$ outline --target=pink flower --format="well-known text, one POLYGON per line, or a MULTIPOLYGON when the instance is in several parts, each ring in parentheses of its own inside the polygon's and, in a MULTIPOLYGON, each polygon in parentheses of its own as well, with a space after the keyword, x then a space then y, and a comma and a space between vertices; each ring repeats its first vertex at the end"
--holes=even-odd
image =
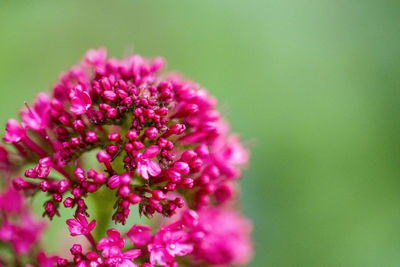
POLYGON ((8 120, 3 138, 5 142, 13 144, 4 148, 0 146, 0 176, 4 177, 4 187, 12 182, 16 189, 24 192, 20 195, 12 189, 0 192, 0 237, 13 255, 5 257, 6 262, 24 253, 23 262, 31 266, 60 266, 97 267, 130 266, 155 267, 153 266, 178 267, 178 261, 191 266, 192 259, 198 259, 192 264, 216 265, 234 265, 246 263, 251 256, 250 224, 234 212, 212 208, 230 200, 225 206, 235 203, 237 180, 248 159, 248 154, 216 108, 217 101, 196 83, 184 80, 178 75, 166 75, 157 73, 165 63, 162 59, 148 60, 136 54, 123 59, 107 58, 106 49, 89 50, 81 61, 61 76, 49 96, 40 93, 31 107, 27 106, 20 112, 22 124, 12 119, 8 120), (42 226, 32 220, 21 196, 35 197, 44 191, 47 196, 43 202, 44 215, 51 219, 63 209, 71 209, 75 217, 66 221, 71 236, 84 235, 94 251, 88 251, 78 244, 71 248, 72 257, 68 260, 63 258, 48 257, 42 252, 36 260, 42 226), (107 229, 107 235, 96 243, 91 233, 99 219, 104 227, 111 221, 124 224, 135 211, 149 218, 154 216, 179 217, 158 230, 145 225, 133 225, 128 232, 123 234, 114 229, 107 229), (109 203, 113 208, 112 216, 106 218, 92 210, 93 205, 108 208, 109 203), (140 250, 125 250, 125 234, 140 250), (89 223, 86 214, 97 216, 89 223), (100 165, 90 161, 96 156, 100 165), (189 206, 201 212, 189 210, 189 206), (94 169, 83 169, 89 165, 94 169), (143 252, 143 256, 133 262, 143 252), (102 196, 107 203, 100 200, 102 196), (157 234, 152 236, 153 229, 157 234))
POLYGON ((37 260, 39 265, 39 267, 52 267, 56 266, 57 259, 60 257, 56 256, 50 256, 52 257, 46 256, 47 255, 43 252, 39 252, 37 256, 37 260))
POLYGON ((8 220, 4 220, 3 223, 3 224, 0 229, 0 239, 4 241, 12 241, 15 236, 16 230, 16 226, 10 224, 8 220))
POLYGON ((136 247, 140 247, 145 245, 149 243, 152 239, 151 229, 149 226, 145 225, 133 225, 132 227, 127 234, 127 236, 136 247))
POLYGON ((92 49, 87 52, 85 56, 85 61, 90 64, 95 65, 97 65, 104 62, 105 61, 107 56, 107 52, 105 48, 100 48, 98 49, 92 49))
POLYGON ((12 213, 20 212, 22 209, 22 197, 19 192, 14 189, 13 187, 9 187, 5 192, 0 195, 0 210, 7 213, 12 213))
POLYGON ((25 137, 25 131, 18 122, 14 119, 10 119, 7 121, 6 128, 6 132, 3 137, 3 140, 8 143, 17 143, 21 141, 21 139, 25 137))
POLYGON ((211 264, 227 266, 236 265, 242 265, 248 263, 252 255, 253 250, 250 233, 251 233, 252 227, 249 221, 242 217, 236 211, 225 210, 218 208, 207 207, 198 212, 199 218, 199 224, 193 228, 191 235, 198 238, 199 240, 194 246, 193 254, 196 259, 204 261, 211 264))
POLYGON ((185 242, 189 239, 189 235, 186 232, 182 231, 166 231, 163 236, 163 240, 165 244, 166 249, 170 255, 174 257, 177 256, 183 256, 188 254, 192 252, 193 248, 193 246, 189 244, 185 244, 184 242, 185 242))
POLYGON ((35 178, 46 178, 49 174, 51 169, 52 163, 50 157, 45 157, 41 159, 40 159, 37 165, 33 168, 26 171, 25 174, 26 177, 35 178))
POLYGON ((170 255, 163 245, 156 245, 150 244, 152 245, 149 245, 148 249, 150 253, 150 261, 153 265, 157 263, 158 264, 164 266, 173 261, 174 257, 170 255))
POLYGON ((114 246, 110 248, 110 252, 108 257, 106 257, 105 262, 106 265, 112 267, 110 266, 121 267, 140 267, 131 261, 141 255, 141 250, 137 249, 125 251, 126 252, 121 252, 120 248, 116 246, 114 246))
POLYGON ((7 241, 11 243, 13 247, 17 254, 23 254, 27 253, 36 242, 38 242, 40 235, 44 228, 44 223, 34 221, 28 214, 23 214, 19 222, 12 223, 5 219, 0 229, 0 240, 7 241))
POLYGON ((102 256, 106 258, 110 257, 111 250, 113 247, 122 248, 123 248, 125 244, 125 240, 124 239, 120 237, 120 232, 114 229, 111 229, 107 231, 107 236, 109 237, 102 238, 97 244, 97 249, 99 250, 103 250, 102 255, 102 256))
POLYGON ((249 158, 249 153, 241 144, 238 136, 231 136, 226 139, 219 140, 214 144, 213 149, 213 153, 215 160, 218 165, 219 169, 229 178, 235 178, 240 176, 240 167, 244 165, 248 162, 249 158))
POLYGON ((78 213, 75 217, 75 219, 68 219, 66 222, 69 228, 69 230, 71 234, 71 236, 83 235, 87 235, 88 234, 95 228, 96 224, 96 220, 92 220, 89 224, 84 214, 78 213))
POLYGON ((150 159, 153 158, 159 154, 159 147, 157 146, 150 146, 142 153, 144 154, 138 154, 137 159, 136 157, 137 165, 137 171, 138 175, 142 176, 145 180, 149 180, 149 174, 154 177, 158 176, 161 172, 161 168, 160 168, 159 164, 152 160, 150 159))
POLYGON ((103 266, 103 259, 96 253, 91 251, 86 254, 87 261, 88 260, 87 265, 85 261, 81 261, 77 266, 78 267, 84 267, 88 266, 93 267, 98 267, 103 266))
POLYGON ((88 92, 84 91, 81 86, 77 85, 74 89, 71 90, 69 97, 70 96, 71 105, 69 109, 75 115, 81 115, 86 113, 92 106, 92 101, 90 96, 88 92))
POLYGON ((157 263, 164 266, 172 262, 175 256, 183 256, 188 254, 193 251, 193 245, 184 243, 189 240, 189 236, 186 232, 179 230, 169 230, 163 227, 159 231, 154 238, 153 243, 148 245, 148 249, 150 253, 150 262, 153 264, 157 263))
POLYGON ((33 130, 38 131, 42 130, 46 128, 49 120, 50 100, 48 96, 43 93, 39 93, 34 103, 33 110, 26 105, 28 109, 21 110, 20 115, 23 122, 23 126, 30 128, 33 130))

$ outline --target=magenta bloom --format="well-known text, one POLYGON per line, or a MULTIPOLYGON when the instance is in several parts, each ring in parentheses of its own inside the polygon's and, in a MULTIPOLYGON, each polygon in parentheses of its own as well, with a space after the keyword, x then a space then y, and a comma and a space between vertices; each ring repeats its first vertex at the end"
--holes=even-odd
POLYGON ((17 213, 22 211, 23 209, 23 200, 21 194, 12 187, 11 186, 8 190, 1 194, 0 195, 0 210, 7 213, 17 213))
POLYGON ((21 141, 21 140, 25 135, 25 131, 16 120, 13 119, 9 119, 6 126, 6 131, 3 137, 3 140, 8 143, 17 143, 21 141))
POLYGON ((70 110, 74 115, 81 115, 86 113, 92 106, 92 101, 90 96, 88 92, 84 91, 81 86, 76 86, 75 88, 71 90, 70 95, 70 99, 71 103, 70 110))
POLYGON ((133 260, 140 256, 141 252, 141 250, 136 249, 123 252, 117 247, 116 248, 115 246, 110 249, 110 253, 108 258, 107 256, 105 262, 106 266, 127 267, 138 267, 140 266, 136 264, 131 260, 133 260))
POLYGON ((145 245, 149 243, 152 239, 151 229, 149 226, 143 225, 133 225, 132 227, 127 234, 127 236, 136 247, 140 247, 145 245))
POLYGON ((175 256, 183 256, 188 254, 193 251, 193 245, 184 243, 188 241, 189 237, 188 233, 183 231, 175 230, 161 229, 155 236, 153 242, 147 246, 150 253, 150 262, 153 264, 157 263, 164 266, 173 261, 175 256))
POLYGON ((107 231, 107 233, 108 237, 102 238, 97 244, 97 249, 99 250, 103 250, 102 255, 102 256, 106 258, 110 257, 112 248, 116 247, 120 249, 124 247, 125 243, 124 239, 120 237, 120 232, 114 229, 111 229, 107 231))
POLYGON ((211 264, 221 266, 242 265, 248 263, 252 255, 252 245, 250 233, 251 233, 252 227, 248 220, 240 216, 237 212, 215 208, 209 208, 199 211, 199 223, 194 229, 191 234, 196 239, 198 237, 199 241, 195 243, 193 255, 197 259, 211 264))
POLYGON ((74 219, 68 219, 66 222, 68 226, 71 236, 83 235, 87 235, 88 234, 95 228, 96 224, 96 220, 92 220, 89 224, 86 218, 83 214, 77 214, 74 219))
POLYGON ((44 93, 39 93, 34 103, 33 110, 28 105, 26 109, 21 110, 20 115, 22 119, 24 128, 25 126, 33 130, 38 131, 45 129, 50 118, 49 114, 50 106, 50 100, 48 96, 44 93))
POLYGON ((141 250, 137 249, 125 251, 126 252, 121 252, 121 250, 125 244, 125 240, 121 237, 120 232, 114 229, 107 230, 108 237, 102 238, 97 244, 97 249, 102 251, 101 255, 105 258, 105 264, 108 266, 134 267, 139 267, 135 264, 131 261, 140 256, 141 250))
MULTIPOLYGON (((147 59, 135 54, 122 59, 108 58, 105 49, 89 50, 80 62, 61 75, 49 94, 39 93, 32 105, 26 104, 20 112, 20 120, 8 119, 3 137, 4 146, 0 145, 0 175, 3 179, 0 197, 0 239, 7 250, 15 254, 5 259, 23 257, 23 262, 31 266, 125 267, 186 266, 230 266, 248 264, 252 253, 250 235, 251 225, 234 210, 238 207, 238 180, 249 159, 249 154, 237 135, 231 133, 229 125, 218 111, 216 99, 199 85, 176 74, 162 73, 165 63, 162 58, 147 59), (63 257, 47 255, 43 249, 49 244, 40 244, 43 227, 31 214, 30 199, 42 194, 43 217, 51 218, 64 214, 65 209, 71 209, 75 217, 66 221, 71 237, 82 236, 89 242, 82 245, 80 238, 75 238, 69 257, 61 250, 63 257), (110 223, 126 225, 131 221, 129 217, 135 212, 153 221, 148 225, 127 225, 125 233, 110 227, 110 223)), ((15 262, 5 262, 11 266, 15 262)))
POLYGON ((214 144, 213 151, 215 151, 214 156, 219 168, 227 177, 232 178, 236 178, 240 176, 240 167, 244 165, 248 162, 249 156, 248 152, 242 145, 239 140, 239 136, 231 136, 226 140, 220 140, 214 144))
POLYGON ((34 168, 30 169, 25 172, 25 176, 32 178, 45 178, 49 175, 52 164, 50 157, 47 157, 40 159, 38 163, 34 168))
POLYGON ((90 64, 92 65, 96 65, 100 64, 105 61, 107 56, 107 52, 106 49, 102 48, 98 48, 100 49, 92 49, 88 51, 87 52, 85 56, 85 61, 90 64))
POLYGON ((161 173, 161 169, 159 166, 159 164, 152 160, 151 159, 155 157, 159 154, 159 147, 157 146, 150 146, 142 153, 144 154, 138 154, 136 159, 137 163, 137 171, 138 175, 142 176, 145 180, 149 180, 149 174, 154 177, 159 175, 161 173))
POLYGON ((11 243, 13 247, 17 254, 24 254, 28 252, 34 244, 38 241, 41 234, 44 229, 44 224, 33 220, 30 215, 26 214, 21 217, 19 222, 11 222, 7 220, 3 221, 3 223, 0 229, 0 240, 6 241, 11 243))
POLYGON ((55 266, 56 263, 58 259, 58 256, 47 256, 44 252, 40 252, 37 257, 37 262, 38 260, 39 267, 51 267, 55 266))

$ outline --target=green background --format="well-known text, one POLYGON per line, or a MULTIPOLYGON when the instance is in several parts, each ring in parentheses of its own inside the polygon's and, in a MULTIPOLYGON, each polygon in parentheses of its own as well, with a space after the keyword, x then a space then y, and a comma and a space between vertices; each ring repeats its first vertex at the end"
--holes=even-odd
MULTIPOLYGON (((399 108, 400 100, 400 1, 349 0, 235 1, 230 0, 110 1, 89 0, 49 1, 22 1, 0 0, 0 122, 4 123, 9 116, 16 116, 17 108, 33 98, 37 92, 50 88, 60 72, 75 63, 88 48, 107 46, 110 55, 120 57, 131 50, 149 57, 161 55, 167 59, 169 70, 179 70, 187 77, 193 78, 219 99, 220 108, 230 121, 234 131, 240 133, 252 147, 251 163, 242 180, 243 212, 253 220, 256 254, 250 266, 400 266, 400 112, 399 108)), ((60 228, 53 228, 47 243, 56 247, 55 234, 60 228)))

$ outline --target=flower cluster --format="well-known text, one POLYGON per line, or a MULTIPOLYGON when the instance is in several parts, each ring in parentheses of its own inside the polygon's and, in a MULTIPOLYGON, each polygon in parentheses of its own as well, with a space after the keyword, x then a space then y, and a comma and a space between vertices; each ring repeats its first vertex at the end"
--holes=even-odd
MULTIPOLYGON (((234 210, 238 188, 237 181, 249 157, 247 150, 241 144, 238 136, 231 134, 228 124, 216 109, 216 100, 207 91, 191 81, 184 80, 177 74, 158 74, 164 64, 163 58, 148 60, 136 55, 120 60, 106 57, 105 49, 89 50, 81 62, 62 75, 53 87, 51 96, 41 92, 31 105, 26 103, 20 112, 21 122, 13 119, 8 120, 3 138, 8 148, 0 148, 0 170, 4 175, 4 192, 0 197, 1 218, 0 239, 11 245, 12 254, 26 256, 23 260, 30 264, 42 266, 177 266, 216 265, 220 266, 243 265, 249 261, 252 252, 250 236, 251 224, 234 210), (73 244, 70 250, 70 257, 47 256, 37 244, 44 226, 32 218, 27 209, 22 194, 27 198, 37 196, 41 191, 47 196, 42 214, 50 219, 63 213, 62 209, 72 209, 75 217, 65 221, 71 236, 84 236, 89 244, 73 244), (137 206, 140 216, 145 216, 155 221, 152 226, 134 225, 124 234, 113 228, 108 228, 109 222, 126 224, 129 216, 137 206), (86 204, 89 197, 96 202, 104 203, 103 212, 110 212, 108 221, 100 220, 86 204)), ((16 256, 10 260, 21 261, 20 257, 16 256)), ((0 259, 5 262, 11 259, 0 259)))

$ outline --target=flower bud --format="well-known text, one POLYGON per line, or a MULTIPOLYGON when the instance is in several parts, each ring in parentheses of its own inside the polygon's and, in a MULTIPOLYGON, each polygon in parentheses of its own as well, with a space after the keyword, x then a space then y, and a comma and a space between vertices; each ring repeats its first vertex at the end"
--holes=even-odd
POLYGON ((111 176, 108 180, 107 183, 107 185, 112 189, 114 189, 120 186, 120 176, 116 175, 111 176))
POLYGON ((173 169, 177 172, 183 175, 188 175, 190 172, 190 168, 188 164, 186 162, 182 162, 178 161, 179 162, 175 162, 173 166, 173 169))

